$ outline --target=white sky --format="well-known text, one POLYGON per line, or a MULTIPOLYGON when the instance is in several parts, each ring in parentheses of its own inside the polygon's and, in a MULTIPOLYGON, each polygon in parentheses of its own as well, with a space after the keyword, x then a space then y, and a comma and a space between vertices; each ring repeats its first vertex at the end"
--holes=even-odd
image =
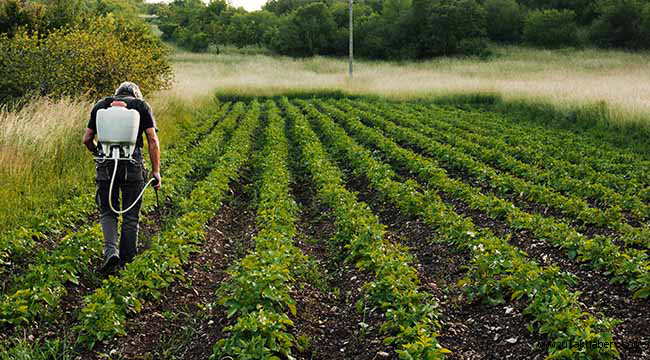
MULTIPOLYGON (((236 7, 242 7, 249 11, 259 10, 262 6, 268 0, 227 0, 230 4, 236 7)), ((166 2, 170 2, 173 0, 145 0, 145 2, 149 3, 166 2)), ((206 3, 210 0, 204 0, 206 3)))
POLYGON ((266 0, 230 0, 230 2, 233 6, 242 7, 249 11, 258 10, 260 10, 262 6, 266 3, 266 0))

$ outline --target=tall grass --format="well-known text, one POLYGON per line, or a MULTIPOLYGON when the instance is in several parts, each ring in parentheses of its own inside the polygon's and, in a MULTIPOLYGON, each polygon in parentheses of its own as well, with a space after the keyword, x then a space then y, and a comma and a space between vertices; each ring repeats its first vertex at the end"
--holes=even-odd
POLYGON ((27 101, 22 108, 0 107, 0 195, 0 231, 19 225, 30 225, 23 222, 33 218, 41 212, 55 205, 59 200, 87 188, 93 179, 88 176, 93 168, 93 163, 88 158, 79 145, 87 116, 92 105, 86 102, 67 99, 55 101, 43 98, 27 101))
POLYGON ((600 103, 606 103, 611 120, 620 123, 632 122, 646 125, 650 109, 650 64, 647 53, 632 53, 620 51, 587 49, 541 50, 517 47, 498 47, 493 49, 494 56, 486 60, 475 58, 443 58, 413 63, 357 61, 353 82, 347 78, 347 60, 343 58, 327 58, 321 57, 296 59, 259 54, 253 55, 231 52, 196 54, 178 51, 173 56, 178 83, 175 91, 182 97, 215 90, 230 93, 269 95, 290 91, 341 90, 353 94, 374 94, 399 99, 428 98, 460 94, 498 95, 509 101, 518 100, 547 103, 560 108, 569 108, 600 103))

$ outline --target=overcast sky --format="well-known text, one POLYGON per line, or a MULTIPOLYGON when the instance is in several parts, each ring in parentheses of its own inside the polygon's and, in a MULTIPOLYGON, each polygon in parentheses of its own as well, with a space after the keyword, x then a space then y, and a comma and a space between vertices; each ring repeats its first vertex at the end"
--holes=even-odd
MULTIPOLYGON (((266 1, 267 0, 227 0, 232 5, 238 7, 244 7, 247 11, 259 10, 266 1)), ((146 0, 146 2, 152 3, 161 2, 170 2, 173 0, 146 0)), ((207 3, 209 0, 203 0, 207 3)))

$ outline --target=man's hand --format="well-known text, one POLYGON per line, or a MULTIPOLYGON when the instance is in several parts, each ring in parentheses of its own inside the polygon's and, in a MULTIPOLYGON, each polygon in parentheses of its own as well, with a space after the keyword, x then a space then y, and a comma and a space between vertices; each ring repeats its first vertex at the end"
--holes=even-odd
POLYGON ((161 186, 161 176, 159 172, 152 172, 152 176, 156 179, 153 184, 154 189, 158 190, 161 186))
POLYGON ((84 134, 83 138, 83 142, 84 144, 87 148, 93 155, 97 155, 98 151, 98 149, 95 143, 94 144, 95 133, 92 129, 88 128, 87 128, 84 134))

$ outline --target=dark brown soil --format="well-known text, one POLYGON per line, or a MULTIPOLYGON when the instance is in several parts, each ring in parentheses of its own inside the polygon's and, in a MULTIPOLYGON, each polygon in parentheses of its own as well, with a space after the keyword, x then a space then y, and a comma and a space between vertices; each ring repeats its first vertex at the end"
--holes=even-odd
MULTIPOLYGON (((609 205, 601 200, 587 197, 583 197, 583 201, 584 200, 589 203, 590 207, 597 208, 601 210, 605 210, 609 208, 609 205)), ((638 227, 642 226, 641 219, 634 215, 628 212, 623 211, 622 213, 624 220, 634 227, 638 227)), ((501 172, 510 174, 516 177, 518 176, 514 173, 513 173, 506 168, 494 161, 490 161, 486 163, 486 164, 501 172)), ((437 138, 436 140, 449 145, 453 146, 454 145, 448 142, 443 139, 437 138)), ((570 192, 562 191, 555 189, 558 192, 565 195, 571 195, 570 192)), ((381 115, 380 111, 374 113, 381 115)), ((483 161, 476 159, 479 161, 483 162, 483 161)), ((577 180, 583 180, 582 178, 577 180)), ((548 169, 544 169, 547 171, 548 169)))
POLYGON ((165 225, 164 223, 165 219, 171 219, 173 214, 166 209, 170 208, 162 206, 160 210, 154 209, 143 217, 141 217, 141 221, 139 233, 139 242, 137 252, 139 254, 150 248, 152 243, 159 240, 158 236, 162 233, 161 232, 165 225))
POLYGON ((106 354, 123 359, 153 359, 171 356, 188 359, 206 359, 212 352, 212 346, 221 337, 226 315, 221 308, 212 305, 215 300, 215 291, 227 275, 224 271, 251 246, 255 232, 255 213, 249 206, 251 201, 239 183, 235 188, 233 198, 223 205, 217 214, 207 226, 207 236, 198 253, 193 253, 184 268, 186 281, 177 281, 164 291, 160 299, 145 304, 141 313, 128 322, 126 336, 115 339, 106 345, 98 346, 93 354, 85 354, 84 358, 93 358, 101 354, 106 354))
POLYGON ((562 250, 551 246, 544 241, 537 238, 527 230, 515 231, 502 222, 493 220, 483 213, 472 209, 460 200, 451 198, 441 193, 446 202, 452 204, 457 212, 470 217, 477 226, 490 228, 499 236, 511 235, 510 243, 520 248, 541 265, 558 265, 561 270, 569 272, 577 277, 578 283, 572 290, 583 292, 580 299, 583 303, 586 311, 596 314, 601 313, 608 317, 615 318, 622 321, 614 330, 613 336, 623 359, 650 359, 650 310, 650 299, 633 299, 629 291, 619 284, 610 284, 606 276, 585 266, 581 266, 568 258, 562 250), (623 345, 635 342, 642 342, 641 352, 623 345))
POLYGON ((449 359, 544 359, 543 351, 535 348, 535 343, 543 339, 527 331, 527 319, 521 314, 526 305, 520 301, 497 305, 490 305, 468 301, 456 284, 465 274, 465 269, 469 264, 470 259, 467 253, 458 252, 448 245, 436 241, 434 231, 420 220, 403 214, 400 210, 380 198, 363 179, 356 179, 349 182, 351 188, 359 192, 360 199, 367 202, 388 228, 387 236, 393 241, 409 246, 418 260, 416 265, 424 290, 432 293, 439 302, 441 328, 438 340, 442 346, 452 351, 449 359))
POLYGON ((297 224, 298 232, 296 239, 296 245, 317 264, 323 273, 320 284, 303 283, 292 295, 297 304, 297 317, 293 318, 295 325, 295 336, 299 338, 308 338, 308 345, 296 354, 298 359, 393 359, 397 356, 392 348, 383 344, 384 335, 379 332, 384 316, 377 311, 357 312, 355 304, 363 297, 362 286, 367 282, 372 280, 372 274, 360 272, 352 265, 343 263, 345 253, 344 249, 337 249, 327 244, 329 240, 335 233, 336 229, 330 211, 315 200, 312 186, 301 179, 293 187, 293 193, 301 209, 300 219, 297 224))
MULTIPOLYGON (((101 259, 98 259, 87 271, 81 274, 79 284, 67 283, 64 285, 66 289, 66 294, 61 298, 59 307, 51 319, 44 321, 38 321, 26 328, 22 328, 18 333, 14 333, 14 328, 6 329, 0 335, 0 342, 10 337, 19 337, 31 341, 47 339, 59 338, 63 335, 67 335, 74 336, 70 330, 75 325, 79 312, 83 306, 83 299, 101 285, 102 279, 107 277, 98 271, 101 265, 101 259)), ((152 218, 152 214, 141 217, 140 239, 144 242, 159 231, 158 222, 152 218)), ((90 218, 98 220, 96 214, 90 218)), ((139 253, 143 251, 140 245, 139 253)), ((97 239, 97 241, 102 241, 102 239, 97 239)))
MULTIPOLYGON (((160 232, 160 224, 163 224, 161 219, 168 218, 171 214, 165 211, 163 206, 161 214, 155 209, 145 215, 141 215, 141 220, 139 236, 138 253, 141 253, 150 247, 150 241, 155 241, 154 237, 160 232)), ((12 266, 11 271, 0 274, 0 291, 3 292, 11 286, 12 279, 23 273, 32 262, 34 260, 32 256, 27 256, 22 258, 12 266)), ((33 253, 44 250, 54 250, 62 238, 69 234, 69 229, 46 234, 46 238, 37 242, 36 246, 33 253)), ((86 218, 76 225, 89 224, 94 224, 99 222, 99 213, 95 210, 86 218)), ((98 263, 94 264, 93 271, 102 265, 98 263)), ((103 241, 101 238, 97 241, 103 241)))
MULTIPOLYGON (((102 280, 106 276, 97 272, 101 265, 101 260, 91 265, 87 272, 80 274, 79 284, 65 283, 66 293, 61 299, 60 305, 53 317, 44 321, 39 321, 16 332, 14 328, 4 328, 0 333, 0 341, 22 339, 32 342, 47 339, 59 338, 68 341, 74 341, 75 334, 70 330, 75 324, 80 310, 83 306, 83 299, 101 285, 102 280)), ((157 241, 157 237, 160 231, 160 225, 164 225, 164 219, 172 215, 168 210, 171 206, 163 206, 160 213, 155 209, 145 215, 141 215, 141 219, 138 249, 138 255, 149 248, 151 241, 157 241)), ((25 257, 15 264, 12 272, 0 274, 0 289, 4 290, 10 283, 12 278, 22 273, 32 261, 33 257, 25 257)), ((55 248, 63 237, 68 234, 68 230, 48 233, 45 238, 37 242, 35 250, 50 250, 55 248)), ((98 223, 99 215, 95 209, 88 217, 77 223, 77 225, 98 223)), ((80 356, 86 358, 94 358, 92 354, 86 353, 80 356)), ((103 241, 101 238, 96 241, 103 241)))

